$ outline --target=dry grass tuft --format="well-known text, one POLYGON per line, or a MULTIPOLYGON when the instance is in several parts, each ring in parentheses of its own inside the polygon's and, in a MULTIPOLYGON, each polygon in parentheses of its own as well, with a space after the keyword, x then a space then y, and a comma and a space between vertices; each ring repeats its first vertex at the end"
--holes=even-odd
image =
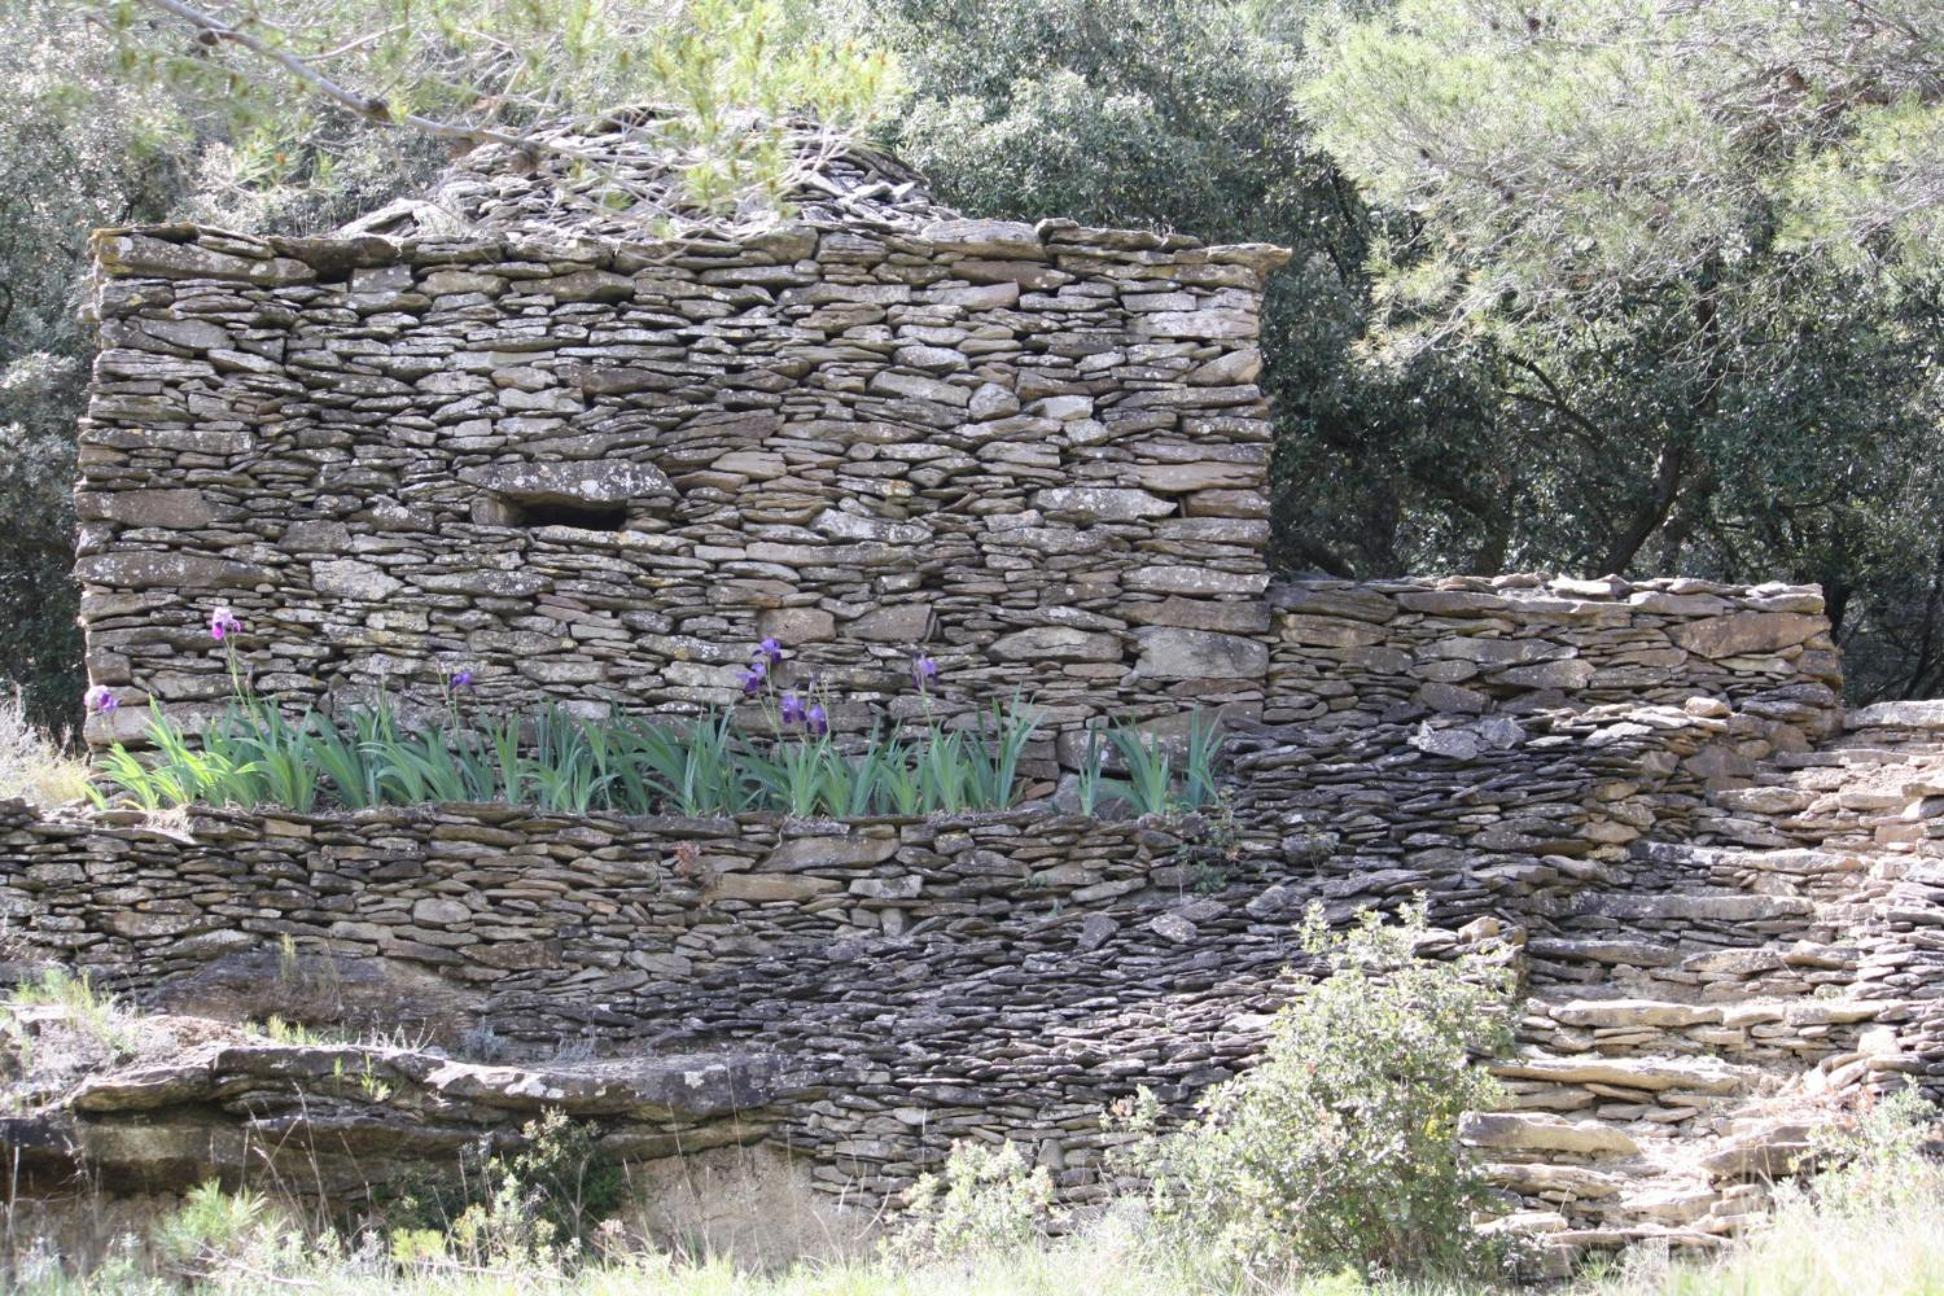
POLYGON ((0 691, 0 800, 18 798, 43 809, 76 801, 86 796, 88 784, 88 764, 72 752, 68 735, 57 738, 34 726, 28 719, 22 694, 17 687, 0 691))

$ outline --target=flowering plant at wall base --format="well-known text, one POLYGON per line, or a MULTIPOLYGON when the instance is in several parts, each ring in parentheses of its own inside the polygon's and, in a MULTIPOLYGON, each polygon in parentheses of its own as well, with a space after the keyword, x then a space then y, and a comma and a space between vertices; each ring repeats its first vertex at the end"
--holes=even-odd
MULTIPOLYGON (((152 705, 149 738, 153 753, 142 758, 118 743, 99 758, 97 800, 152 811, 194 804, 281 807, 305 813, 325 804, 349 809, 444 802, 505 802, 575 813, 718 815, 768 811, 804 818, 902 817, 1010 808, 1021 798, 1020 764, 1043 716, 1018 695, 979 714, 976 728, 948 729, 932 720, 915 739, 882 730, 845 745, 832 736, 828 706, 814 680, 801 691, 778 689, 775 670, 786 654, 774 640, 763 641, 742 673, 746 704, 761 707, 762 731, 752 736, 733 708, 679 720, 642 716, 584 720, 555 704, 518 714, 467 715, 472 670, 449 670, 444 677, 445 712, 431 723, 409 726, 389 701, 335 718, 311 709, 293 719, 249 690, 235 647, 242 626, 221 609, 209 628, 227 656, 236 696, 195 738, 152 705)), ((1086 812, 1116 790, 1142 814, 1194 807, 1213 796, 1214 726, 1194 718, 1185 786, 1175 793, 1167 756, 1155 741, 1126 726, 1110 735, 1136 775, 1121 784, 1093 770, 1086 812)), ((918 658, 913 682, 927 698, 940 673, 930 658, 918 658)))

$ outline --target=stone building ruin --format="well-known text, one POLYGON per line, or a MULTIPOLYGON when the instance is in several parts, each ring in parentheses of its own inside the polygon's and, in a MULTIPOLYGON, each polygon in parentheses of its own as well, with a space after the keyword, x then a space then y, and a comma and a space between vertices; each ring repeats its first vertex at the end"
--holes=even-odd
MULTIPOLYGON (((1425 894, 1447 947, 1493 948, 1523 975, 1519 1055, 1498 1063, 1513 1103, 1466 1126, 1502 1194, 1504 1225, 1549 1238, 1560 1256, 1646 1237, 1706 1248, 1747 1221, 1833 1100, 1910 1081, 1944 1095, 1944 1022, 1935 1000, 1944 711, 1924 703, 1843 711, 1839 661, 1815 587, 1526 576, 1270 581, 1257 302, 1281 249, 1204 246, 1185 236, 961 219, 894 162, 857 153, 814 177, 797 222, 753 237, 650 244, 563 193, 546 170, 489 147, 460 163, 430 200, 398 204, 332 237, 261 238, 181 225, 98 234, 101 346, 78 487, 89 675, 123 702, 89 737, 138 738, 149 699, 184 719, 228 695, 227 662, 205 633, 212 605, 235 608, 253 686, 284 703, 435 705, 447 671, 473 670, 482 705, 680 712, 729 701, 753 641, 772 635, 833 691, 840 729, 911 717, 910 654, 939 658, 945 711, 1030 693, 1063 733, 1104 714, 1170 727, 1197 706, 1226 717, 1230 822, 1089 820, 1040 801, 999 815, 835 822, 559 816, 503 804, 331 813, 212 810, 173 830, 128 813, 0 809, 0 908, 22 937, 168 1009, 423 1027, 428 1046, 212 1047, 154 1074, 97 1076, 67 1104, 0 1123, 32 1171, 81 1161, 147 1182, 187 1165, 244 1175, 246 1132, 274 1130, 347 1194, 395 1157, 435 1157, 552 1102, 594 1122, 615 1154, 651 1160, 727 1143, 783 1148, 837 1198, 895 1194, 962 1136, 1020 1141, 1075 1201, 1104 1195, 1102 1108, 1146 1084, 1177 1107, 1246 1064, 1309 975, 1289 931, 1312 901, 1337 919, 1425 894), (384 1077, 389 1103, 328 1089, 346 1064, 384 1077), (594 1049, 600 1068, 559 1062, 563 1041, 594 1049), (482 1032, 504 1055, 461 1060, 482 1032)), ((1048 740, 1032 773, 1048 780, 1071 750, 1048 740)))
POLYGON ((139 736, 148 699, 190 712, 226 697, 231 681, 193 636, 217 602, 255 629, 254 685, 267 696, 322 703, 369 699, 381 688, 429 705, 452 670, 470 669, 482 704, 514 706, 549 697, 585 711, 688 709, 730 702, 753 643, 774 636, 842 701, 839 725, 867 726, 923 650, 941 658, 957 698, 1029 693, 1067 724, 1107 711, 1152 716, 1192 703, 1260 708, 1265 670, 1268 424, 1256 340, 1263 279, 1288 253, 1268 246, 1206 247, 1186 236, 958 219, 891 163, 858 154, 816 175, 836 197, 805 204, 795 222, 752 237, 647 244, 603 208, 566 207, 535 174, 508 174, 511 150, 489 145, 426 202, 396 206, 333 237, 268 240, 189 227, 103 232, 97 239, 101 349, 82 447, 80 575, 91 681, 118 690, 124 707, 93 736, 139 736))

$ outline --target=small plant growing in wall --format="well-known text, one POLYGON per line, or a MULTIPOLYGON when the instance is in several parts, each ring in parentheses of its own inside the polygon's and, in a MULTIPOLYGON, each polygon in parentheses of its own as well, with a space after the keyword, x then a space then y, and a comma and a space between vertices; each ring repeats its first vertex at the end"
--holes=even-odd
POLYGON ((1328 974, 1278 1016, 1270 1044, 1256 1068, 1207 1092, 1193 1120, 1171 1132, 1161 1132, 1162 1110, 1148 1090, 1118 1113, 1123 1127, 1137 1135, 1127 1155, 1129 1168, 1148 1181, 1151 1218, 1163 1244, 1198 1251, 1226 1276, 1271 1285, 1293 1273, 1330 1274, 1349 1267, 1365 1275, 1456 1275, 1488 1267, 1495 1257, 1468 1222, 1485 1189, 1455 1141, 1461 1114, 1497 1105, 1500 1087, 1472 1058, 1509 1048, 1509 975, 1501 964, 1475 954, 1435 962, 1413 952, 1428 928, 1422 900, 1393 925, 1370 913, 1347 934, 1333 934, 1315 907, 1300 928, 1303 948, 1328 966, 1328 974))
POLYGON ((1200 811, 1220 802, 1221 793, 1217 769, 1222 736, 1217 718, 1198 712, 1191 714, 1186 744, 1172 742, 1125 719, 1105 730, 1089 727, 1074 785, 1080 812, 1091 817, 1118 800, 1139 815, 1165 815, 1200 811), (1125 775, 1116 779, 1106 773, 1110 755, 1116 758, 1125 775))

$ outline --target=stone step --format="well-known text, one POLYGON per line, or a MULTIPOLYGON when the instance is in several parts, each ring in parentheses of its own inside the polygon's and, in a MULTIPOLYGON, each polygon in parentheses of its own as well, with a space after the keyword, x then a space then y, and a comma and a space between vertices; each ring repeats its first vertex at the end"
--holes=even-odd
POLYGON ((1719 1140, 1719 1146, 1701 1161, 1700 1168, 1715 1181, 1762 1181, 1788 1174, 1797 1160, 1810 1151, 1813 1139, 1813 1128, 1808 1122, 1784 1119, 1766 1119, 1747 1123, 1745 1127, 1719 1140))
POLYGON ((1716 1096, 1747 1092, 1761 1075, 1756 1069, 1728 1064, 1712 1057, 1569 1055, 1550 1054, 1533 1052, 1490 1067, 1502 1079, 1540 1081, 1560 1086, 1596 1086, 1609 1089, 1640 1090, 1658 1094, 1669 1091, 1716 1096))
POLYGON ((1588 963, 1606 966, 1649 967, 1667 967, 1676 965, 1686 957, 1683 946, 1638 939, 1591 937, 1530 937, 1524 949, 1529 957, 1565 964, 1588 963))
POLYGON ((1499 1111, 1466 1114, 1461 1121, 1459 1135, 1461 1143, 1477 1149, 1534 1153, 1567 1153, 1596 1158, 1627 1158, 1639 1155, 1640 1146, 1634 1137, 1608 1123, 1595 1120, 1569 1120, 1537 1114, 1499 1111))
POLYGON ((1862 866, 1854 853, 1800 846, 1753 848, 1736 845, 1710 845, 1685 842, 1664 842, 1642 841, 1630 846, 1631 858, 1658 864, 1683 865, 1713 870, 1740 867, 1805 876, 1828 873, 1854 872, 1862 866))
POLYGON ((1806 997, 1748 998, 1725 1002, 1703 1003, 1616 997, 1583 997, 1554 1000, 1538 997, 1527 1003, 1527 1014, 1541 1013, 1562 1025, 1595 1029, 1640 1028, 1681 1028, 1700 1025, 1719 1025, 1736 1028, 1765 1023, 1783 1023, 1800 1026, 1845 1025, 1875 1021, 1888 1010, 1903 1008, 1901 1000, 1831 999, 1806 997))
POLYGON ((1718 1237, 1734 1233, 1757 1219, 1768 1203, 1770 1181, 1789 1172, 1813 1142, 1813 1125, 1797 1116, 1763 1115, 1699 1123, 1695 1131, 1527 1116, 1521 1119, 1466 1118, 1460 1138, 1490 1157, 1480 1169, 1488 1182, 1519 1200, 1499 1224, 1552 1240, 1572 1230, 1601 1249, 1640 1237, 1687 1231, 1718 1237))
MULTIPOLYGON (((1572 895, 1564 908, 1568 917, 1588 917, 1620 921, 1705 922, 1725 924, 1772 923, 1781 920, 1813 920, 1819 906, 1809 897, 1770 894, 1713 886, 1700 886, 1658 891, 1580 891, 1572 895)), ((1749 930, 1750 943, 1763 943, 1780 933, 1749 930)))
POLYGON ((1854 1054, 1877 1023, 1907 1017, 1902 1000, 1823 999, 1807 995, 1723 997, 1707 1001, 1623 997, 1528 999, 1517 1031, 1522 1053, 1503 1064, 1514 1069, 1535 1058, 1532 1075, 1503 1072, 1519 1106, 1569 1113, 1603 1105, 1602 1116, 1614 1114, 1611 1104, 1647 1104, 1643 1117, 1657 1121, 1682 1120, 1696 1108, 1718 1108, 1718 1099, 1770 1088, 1764 1078, 1779 1068, 1798 1070, 1854 1054))
POLYGON ((1914 758, 1912 753, 1898 748, 1859 746, 1848 747, 1834 746, 1814 751, 1776 753, 1765 759, 1765 765, 1778 770, 1846 769, 1876 765, 1909 762, 1914 758))
POLYGON ((1653 1027, 1683 1027, 1707 1024, 1721 1024, 1725 1007, 1670 1001, 1614 997, 1610 998, 1579 998, 1543 1004, 1545 1014, 1562 1025, 1591 1028, 1653 1027))
MULTIPOLYGON (((1731 1004, 1749 1004, 1765 1010, 1749 1021, 1787 1021, 1787 1005, 1808 1000, 1820 985, 1856 973, 1862 956, 1858 948, 1799 938, 1773 940, 1761 945, 1730 945, 1548 936, 1530 938, 1526 947, 1526 966, 1533 1011, 1549 1017, 1548 1005, 1582 1001, 1641 1000, 1716 1010, 1731 1004)), ((1704 1024, 1719 1024, 1711 1015, 1702 1014, 1704 1024)))
POLYGON ((1715 805, 1731 810, 1748 812, 1766 816, 1788 816, 1806 810, 1827 794, 1819 790, 1795 786, 1778 781, 1774 783, 1760 783, 1753 786, 1716 791, 1710 798, 1715 805))

